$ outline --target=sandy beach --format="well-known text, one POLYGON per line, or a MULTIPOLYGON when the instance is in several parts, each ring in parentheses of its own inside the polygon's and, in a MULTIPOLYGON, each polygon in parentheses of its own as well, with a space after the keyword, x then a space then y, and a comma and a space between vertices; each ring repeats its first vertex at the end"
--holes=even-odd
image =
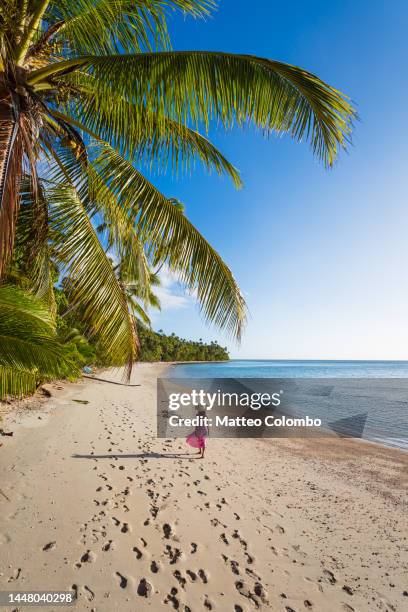
MULTIPOLYGON (((353 440, 210 440, 205 459, 197 460, 183 441, 156 439, 156 379, 166 366, 161 364, 139 364, 135 369, 132 382, 141 384, 137 388, 88 380, 78 383, 50 384, 52 397, 42 402, 31 401, 24 407, 2 406, 3 428, 14 432, 13 437, 2 437, 0 494, 0 590, 74 590, 79 598, 74 610, 110 612, 156 611, 160 610, 241 612, 250 610, 343 612, 404 611, 408 605, 407 453, 353 440)), ((119 381, 119 373, 104 372, 104 377, 119 381)))

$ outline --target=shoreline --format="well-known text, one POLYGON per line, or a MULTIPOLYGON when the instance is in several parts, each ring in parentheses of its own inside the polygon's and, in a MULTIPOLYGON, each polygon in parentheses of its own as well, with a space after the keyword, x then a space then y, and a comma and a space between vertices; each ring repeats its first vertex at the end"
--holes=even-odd
MULTIPOLYGON (((8 407, 3 429, 15 431, 13 437, 2 438, 0 543, 2 560, 1 590, 77 590, 77 610, 104 612, 158 610, 279 610, 345 611, 402 610, 407 601, 405 578, 408 567, 405 531, 408 456, 404 451, 358 440, 242 439, 211 439, 203 462, 192 457, 184 441, 155 438, 156 380, 170 363, 138 364, 132 378, 142 386, 129 388, 91 380, 50 385, 53 395, 32 409, 8 407)), ((120 380, 117 373, 103 369, 104 377, 120 380)))

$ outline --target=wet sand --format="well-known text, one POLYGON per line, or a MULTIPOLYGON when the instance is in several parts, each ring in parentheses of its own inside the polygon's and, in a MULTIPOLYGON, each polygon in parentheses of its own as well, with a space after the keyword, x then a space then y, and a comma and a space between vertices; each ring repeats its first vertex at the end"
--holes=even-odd
MULTIPOLYGON (((161 364, 139 364, 132 380, 141 387, 129 387, 88 380, 76 384, 50 385, 52 397, 44 402, 31 401, 19 408, 3 406, 3 428, 14 432, 13 437, 2 437, 0 479, 0 590, 73 590, 79 595, 75 610, 122 612, 168 610, 237 612, 254 610, 343 612, 404 611, 408 605, 408 544, 407 511, 408 453, 352 440, 210 440, 204 461, 196 458, 182 440, 156 439, 156 379, 166 366, 161 364)), ((121 380, 117 374, 106 371, 102 377, 121 380)))

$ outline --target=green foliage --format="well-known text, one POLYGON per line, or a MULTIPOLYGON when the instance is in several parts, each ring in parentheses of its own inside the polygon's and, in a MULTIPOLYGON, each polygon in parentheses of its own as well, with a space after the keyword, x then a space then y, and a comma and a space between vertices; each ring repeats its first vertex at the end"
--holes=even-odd
MULTIPOLYGON (((0 14, 0 276, 30 292, 31 308, 40 307, 44 337, 33 336, 24 364, 24 351, 5 339, 0 351, 3 386, 16 391, 32 388, 38 377, 52 375, 51 353, 57 341, 62 346, 54 374, 61 373, 71 360, 78 366, 89 360, 126 366, 128 375, 138 355, 155 354, 157 348, 140 349, 133 317, 148 321, 144 306, 158 304, 152 291, 152 269, 166 265, 196 297, 205 319, 239 339, 246 320, 246 304, 229 267, 188 220, 181 206, 158 191, 143 175, 143 169, 190 171, 197 160, 209 170, 229 176, 237 188, 242 184, 237 170, 206 138, 211 122, 226 129, 251 125, 267 135, 273 132, 308 141, 314 154, 329 167, 349 139, 354 110, 347 97, 303 68, 255 56, 208 51, 171 51, 166 19, 172 9, 197 18, 208 16, 216 4, 210 0, 2 0, 0 14), (55 289, 56 279, 64 278, 61 291, 55 289)), ((141 325, 144 341, 160 343, 161 358, 186 359, 185 355, 226 355, 217 345, 199 347, 172 337, 165 342, 141 325)), ((3 323, 19 338, 28 313, 17 309, 15 316, 3 303, 3 323)))
POLYGON ((140 341, 140 361, 222 361, 230 359, 226 348, 220 346, 217 342, 213 342, 206 344, 201 341, 189 341, 176 336, 175 334, 167 335, 161 332, 158 333, 139 323, 138 330, 140 341))
POLYGON ((0 286, 0 399, 10 396, 21 396, 34 391, 40 382, 51 378, 72 377, 79 373, 77 363, 70 353, 57 337, 53 320, 47 308, 33 295, 11 286, 0 286))

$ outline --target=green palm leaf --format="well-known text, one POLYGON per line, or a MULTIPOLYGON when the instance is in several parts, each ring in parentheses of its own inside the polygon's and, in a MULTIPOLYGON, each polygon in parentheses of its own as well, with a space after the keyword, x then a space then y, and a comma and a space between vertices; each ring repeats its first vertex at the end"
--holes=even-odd
POLYGON ((308 139, 314 153, 328 165, 332 164, 338 153, 339 147, 344 147, 349 137, 354 110, 346 97, 314 75, 296 66, 253 56, 201 51, 167 52, 120 55, 105 57, 87 56, 65 61, 33 72, 27 80, 34 88, 49 80, 70 71, 78 69, 90 71, 95 80, 94 88, 97 95, 109 97, 113 91, 134 103, 141 105, 161 117, 165 116, 184 124, 191 122, 196 128, 203 124, 207 129, 211 120, 219 120, 228 129, 235 123, 242 126, 251 122, 267 132, 288 133, 297 140, 308 139))
POLYGON ((126 211, 136 226, 140 240, 147 245, 150 258, 155 261, 165 261, 169 268, 177 273, 180 279, 196 296, 206 320, 214 323, 239 339, 241 335, 246 316, 245 302, 230 270, 219 255, 188 220, 180 209, 167 199, 136 169, 113 149, 107 145, 100 145, 100 155, 92 161, 92 165, 104 184, 114 195, 121 207, 126 211))
POLYGON ((29 176, 25 176, 20 189, 20 206, 16 236, 16 251, 15 260, 28 281, 30 290, 47 305, 52 315, 56 314, 56 307, 53 287, 54 283, 53 276, 55 272, 51 261, 49 227, 48 222, 48 204, 41 183, 37 183, 35 191, 29 176))
POLYGON ((77 373, 76 367, 64 354, 63 348, 57 340, 51 314, 40 301, 30 294, 10 286, 0 286, 0 399, 4 399, 7 395, 18 396, 35 390, 36 386, 41 379, 56 378, 77 373))
POLYGON ((151 49, 152 45, 168 47, 169 43, 166 20, 169 10, 177 9, 198 18, 207 15, 215 3, 211 0, 173 0, 169 2, 161 0, 96 0, 55 0, 50 2, 46 17, 49 22, 59 24, 56 39, 61 39, 69 43, 72 50, 96 54, 151 49))
POLYGON ((172 170, 185 172, 191 169, 196 159, 200 160, 209 171, 214 170, 219 174, 226 174, 230 176, 237 187, 241 187, 242 183, 238 171, 206 137, 183 124, 168 117, 162 117, 138 105, 133 104, 114 94, 108 99, 104 96, 100 98, 94 92, 81 90, 80 101, 77 105, 70 104, 65 115, 59 111, 53 111, 53 116, 57 119, 61 119, 98 139, 105 141, 118 150, 120 154, 132 160, 146 164, 151 168, 166 170, 170 164, 172 170))
POLYGON ((72 302, 81 307, 81 316, 88 324, 90 333, 97 334, 107 356, 116 366, 127 362, 127 375, 130 376, 132 365, 137 356, 137 337, 133 321, 128 309, 124 290, 116 277, 111 263, 100 242, 83 203, 72 186, 60 185, 48 190, 47 194, 50 210, 50 221, 53 229, 60 237, 54 248, 58 259, 65 264, 69 277, 68 291, 72 302))

